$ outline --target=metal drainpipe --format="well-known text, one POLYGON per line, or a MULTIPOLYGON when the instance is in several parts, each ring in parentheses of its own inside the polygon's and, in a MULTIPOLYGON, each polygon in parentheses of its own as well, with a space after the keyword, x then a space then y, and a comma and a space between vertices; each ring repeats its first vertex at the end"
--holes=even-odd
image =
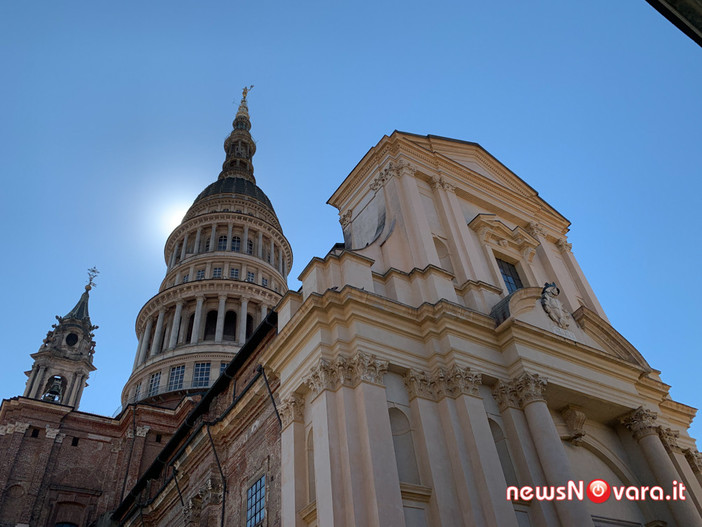
POLYGON ((210 423, 205 423, 207 432, 209 439, 215 458, 220 474, 222 481, 223 491, 222 502, 221 521, 220 523, 221 527, 224 527, 225 508, 226 502, 226 498, 227 488, 226 481, 216 450, 210 430, 210 423))

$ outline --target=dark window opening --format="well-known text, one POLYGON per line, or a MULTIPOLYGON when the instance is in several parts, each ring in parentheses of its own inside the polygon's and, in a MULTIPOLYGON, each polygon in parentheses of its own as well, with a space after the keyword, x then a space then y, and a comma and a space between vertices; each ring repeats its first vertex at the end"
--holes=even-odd
POLYGON ((234 311, 227 311, 225 316, 224 323, 223 339, 228 341, 232 341, 236 340, 236 332, 237 316, 234 311))
POLYGON ((160 434, 156 434, 155 442, 160 443, 162 442, 162 435, 160 434))
POLYGON ((516 268, 514 265, 498 258, 496 260, 509 294, 510 294, 519 289, 523 288, 523 285, 516 268))
POLYGON ((207 313, 205 327, 204 340, 214 340, 215 338, 217 318, 217 311, 213 310, 207 313))
POLYGON ((37 428, 32 428, 31 431, 30 436, 33 438, 37 438, 39 435, 39 429, 37 428))
POLYGON ((71 446, 74 446, 72 447, 78 446, 79 440, 79 438, 77 437, 73 437, 72 439, 71 446))

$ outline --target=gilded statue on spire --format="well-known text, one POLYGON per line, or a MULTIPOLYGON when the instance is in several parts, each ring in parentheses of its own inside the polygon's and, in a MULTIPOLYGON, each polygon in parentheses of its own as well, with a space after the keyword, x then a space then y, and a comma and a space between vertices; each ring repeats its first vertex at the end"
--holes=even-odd
POLYGON ((247 96, 250 91, 254 88, 254 85, 252 85, 247 88, 248 87, 244 87, 242 91, 242 102, 246 102, 247 96))

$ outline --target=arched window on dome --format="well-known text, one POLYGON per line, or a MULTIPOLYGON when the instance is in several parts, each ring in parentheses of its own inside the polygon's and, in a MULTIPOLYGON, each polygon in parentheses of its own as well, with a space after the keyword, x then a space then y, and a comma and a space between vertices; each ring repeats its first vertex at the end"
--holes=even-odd
POLYGON ((240 252, 241 248, 241 239, 239 236, 235 236, 232 238, 231 247, 231 251, 238 252, 240 252))
POLYGON ((204 251, 201 252, 209 252, 210 248, 210 241, 209 237, 205 239, 204 247, 204 251))
POLYGON ((227 245, 227 236, 225 235, 221 235, 223 236, 219 236, 217 250, 220 251, 226 251, 227 245))
POLYGON ((247 242, 247 254, 252 255, 254 254, 254 244, 253 240, 249 239, 247 242))
POLYGON ((212 310, 207 313, 205 325, 204 340, 214 340, 216 331, 217 314, 217 310, 212 310))
POLYGON ((236 341, 236 328, 237 316, 234 311, 227 311, 225 316, 224 323, 223 340, 232 341, 236 341))

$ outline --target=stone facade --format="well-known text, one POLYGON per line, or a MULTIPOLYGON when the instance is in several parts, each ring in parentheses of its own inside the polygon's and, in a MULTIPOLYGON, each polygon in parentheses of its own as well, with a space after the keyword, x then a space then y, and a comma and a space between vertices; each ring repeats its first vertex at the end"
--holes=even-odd
POLYGON ((395 132, 369 151, 329 200, 338 210, 344 239, 323 258, 313 258, 301 273, 301 290, 288 292, 284 282, 293 257, 278 225, 253 184, 248 112, 244 102, 225 147, 227 156, 220 179, 243 179, 234 198, 219 187, 199 199, 166 244, 168 271, 159 293, 141 312, 136 325, 140 338, 133 374, 123 392, 124 411, 114 419, 81 413, 67 405, 28 396, 5 401, 0 412, 0 441, 5 454, 0 465, 0 525, 171 525, 364 526, 683 526, 702 525, 702 456, 687 431, 696 410, 672 400, 658 373, 611 325, 575 259, 567 235, 569 223, 531 188, 475 143, 395 132), (613 486, 660 487, 670 495, 675 481, 685 485, 687 500, 618 501, 507 499, 507 488, 561 486, 601 478, 613 486), (251 254, 229 254, 232 235, 245 224, 267 237, 272 251, 263 259, 280 290, 207 277, 219 257, 226 265, 255 264, 251 254), (226 369, 204 392, 182 387, 162 393, 134 392, 155 373, 169 374, 177 361, 210 362, 227 357, 226 369), (226 343, 226 315, 243 304, 260 303, 258 329, 226 343), (201 325, 211 310, 212 340, 194 330, 183 340, 180 328, 191 310, 201 325), (192 251, 209 231, 211 249, 221 229, 225 251, 192 251), (200 261, 206 266, 197 291, 187 280, 200 261), (236 202, 254 205, 247 213, 221 209, 236 202))

